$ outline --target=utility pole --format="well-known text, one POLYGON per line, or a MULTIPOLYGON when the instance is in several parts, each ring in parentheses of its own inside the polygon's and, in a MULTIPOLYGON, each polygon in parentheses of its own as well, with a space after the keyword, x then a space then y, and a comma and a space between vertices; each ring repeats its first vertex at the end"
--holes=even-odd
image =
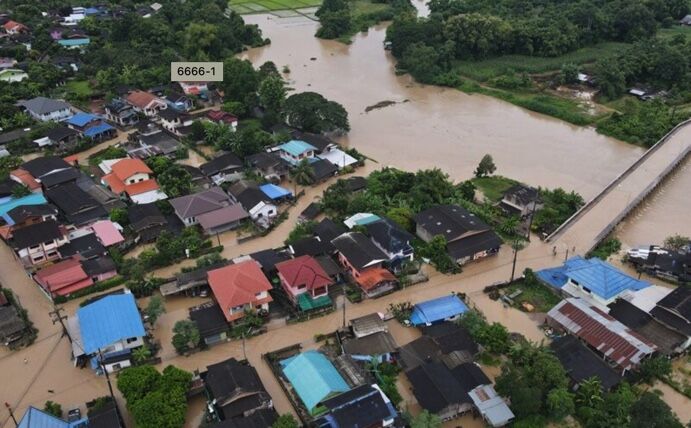
POLYGON ((514 246, 513 251, 514 249, 511 277, 509 282, 512 283, 514 279, 516 263, 517 263, 517 259, 518 247, 516 246, 514 246))
POLYGON ((65 308, 54 306, 54 310, 48 313, 50 314, 53 325, 58 322, 61 324, 63 332, 63 336, 67 336, 71 344, 72 343, 72 339, 63 321, 69 318, 65 315, 63 315, 64 309, 65 308))
POLYGON ((343 319, 342 320, 343 327, 345 330, 346 324, 346 302, 347 298, 346 293, 346 286, 347 285, 343 284, 343 300, 342 315, 343 319))
POLYGON ((537 200, 536 199, 533 203, 529 221, 526 238, 527 241, 530 242, 530 237, 531 229, 535 212, 537 200))
POLYGON ((5 407, 7 408, 11 418, 14 423, 15 427, 18 427, 18 423, 13 413, 13 411, 9 403, 7 402, 5 402, 5 407))
POLYGON ((569 248, 567 247, 565 255, 564 262, 566 262, 568 258, 569 252, 569 248))
POLYGON ((124 426, 124 425, 116 399, 113 390, 108 370, 107 370, 103 361, 103 357, 101 349, 99 347, 98 352, 99 364, 103 371, 105 375, 107 382, 110 394, 112 400, 115 405, 116 411, 117 416, 121 425, 124 426))

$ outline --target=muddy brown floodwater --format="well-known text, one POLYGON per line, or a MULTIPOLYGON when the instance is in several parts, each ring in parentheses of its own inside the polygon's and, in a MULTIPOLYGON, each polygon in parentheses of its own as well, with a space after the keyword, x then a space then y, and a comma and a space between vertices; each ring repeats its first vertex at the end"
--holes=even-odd
POLYGON ((624 247, 628 248, 650 244, 660 244, 667 236, 678 234, 685 236, 691 236, 691 225, 689 221, 689 211, 691 207, 691 157, 686 159, 676 171, 672 173, 660 187, 655 191, 619 225, 616 235, 621 240, 624 247))
POLYGON ((317 24, 304 18, 279 18, 269 15, 245 16, 246 22, 258 24, 272 43, 265 47, 250 50, 240 55, 257 65, 272 60, 280 70, 287 65, 291 72, 286 75, 295 91, 315 91, 344 105, 348 111, 352 130, 341 142, 362 151, 379 162, 379 166, 391 165, 413 171, 422 168, 440 167, 456 180, 469 178, 481 157, 488 152, 493 156, 498 167, 498 173, 536 185, 576 190, 586 198, 592 197, 643 152, 641 148, 599 135, 593 129, 572 126, 564 122, 531 112, 496 99, 480 95, 468 95, 457 90, 417 84, 408 76, 395 76, 392 55, 383 49, 386 26, 381 25, 355 36, 351 45, 317 39, 314 35, 317 24), (383 101, 396 101, 393 105, 365 113, 365 108, 383 101))

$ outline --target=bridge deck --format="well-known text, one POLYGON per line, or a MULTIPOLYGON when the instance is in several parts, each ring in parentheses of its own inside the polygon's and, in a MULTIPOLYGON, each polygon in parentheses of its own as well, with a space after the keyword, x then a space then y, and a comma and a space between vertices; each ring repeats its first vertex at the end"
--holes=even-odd
MULTIPOLYGON (((691 148, 691 124, 686 124, 681 126, 665 140, 658 143, 658 147, 650 152, 638 165, 634 164, 631 168, 623 173, 621 179, 590 203, 558 232, 551 239, 559 248, 563 247, 571 249, 575 246, 577 254, 584 254, 595 246, 651 191, 689 152, 691 148)), ((689 199, 691 208, 691 196, 689 199)))

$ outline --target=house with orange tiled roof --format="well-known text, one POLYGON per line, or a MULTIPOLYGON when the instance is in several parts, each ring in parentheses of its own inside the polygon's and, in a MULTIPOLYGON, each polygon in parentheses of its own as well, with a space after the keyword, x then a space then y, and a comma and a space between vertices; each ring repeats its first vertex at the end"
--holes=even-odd
POLYGON ((125 99, 127 103, 131 105, 136 112, 140 112, 144 114, 148 117, 156 116, 160 110, 166 109, 168 105, 164 100, 151 93, 139 90, 135 90, 128 94, 125 99))
POLYGON ((22 24, 15 21, 10 20, 3 24, 4 29, 7 34, 12 35, 28 32, 30 30, 26 26, 22 24))
POLYGON ((218 303, 227 321, 233 323, 244 317, 246 311, 250 310, 263 311, 269 311, 269 303, 273 300, 269 293, 272 287, 270 283, 262 271, 260 265, 254 260, 249 260, 233 264, 209 271, 207 275, 208 282, 215 299, 218 303))
POLYGON ((111 172, 102 177, 102 182, 115 193, 122 196, 127 196, 133 203, 140 204, 149 203, 168 198, 166 194, 160 190, 159 186, 155 179, 151 177, 152 171, 141 159, 123 158, 109 166, 111 172))

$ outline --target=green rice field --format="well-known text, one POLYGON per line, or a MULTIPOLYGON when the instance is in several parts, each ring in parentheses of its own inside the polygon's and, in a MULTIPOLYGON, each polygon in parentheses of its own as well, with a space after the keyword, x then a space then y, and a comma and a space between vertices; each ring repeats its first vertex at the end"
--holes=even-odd
POLYGON ((260 13, 272 11, 294 10, 319 6, 322 2, 322 0, 231 0, 229 3, 229 7, 234 11, 240 14, 245 14, 260 13))

